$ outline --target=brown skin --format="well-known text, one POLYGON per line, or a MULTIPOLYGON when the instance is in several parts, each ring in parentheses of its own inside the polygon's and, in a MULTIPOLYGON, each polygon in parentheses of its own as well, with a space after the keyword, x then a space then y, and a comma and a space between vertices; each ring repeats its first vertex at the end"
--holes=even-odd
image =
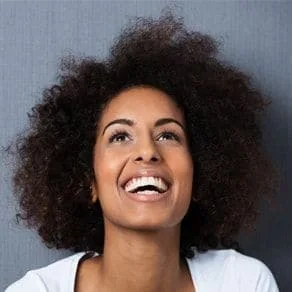
POLYGON ((185 123, 183 114, 169 96, 157 89, 144 87, 134 87, 120 93, 112 100, 104 111, 99 124, 99 130, 94 151, 94 163, 95 181, 92 185, 92 195, 93 201, 99 200, 103 211, 105 227, 104 255, 86 260, 80 265, 78 273, 76 291, 95 291, 96 287, 101 291, 194 291, 192 280, 186 264, 179 256, 180 224, 188 209, 191 200, 193 171, 193 163, 188 147, 186 132, 178 124, 171 122, 155 127, 155 122, 162 118, 171 118, 177 121, 185 128, 185 123), (169 197, 156 202, 137 202, 127 197, 119 184, 127 178, 142 170, 154 170, 159 171, 169 178, 171 182, 169 197), (123 118, 135 121, 133 126, 116 123, 108 127, 103 134, 105 128, 111 121, 123 118), (117 129, 127 133, 116 137, 110 144, 109 140, 117 129), (180 141, 167 134, 161 134, 165 130, 174 133, 179 136, 180 141))

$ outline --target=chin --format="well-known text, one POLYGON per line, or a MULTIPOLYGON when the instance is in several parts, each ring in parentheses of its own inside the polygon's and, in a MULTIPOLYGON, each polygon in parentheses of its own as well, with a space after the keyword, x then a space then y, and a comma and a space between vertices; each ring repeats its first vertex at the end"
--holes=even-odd
POLYGON ((172 219, 170 223, 170 220, 150 220, 148 216, 148 218, 140 218, 137 220, 123 224, 123 227, 129 229, 139 231, 156 231, 163 230, 171 228, 174 228, 179 226, 180 222, 178 223, 173 222, 173 220, 172 219))

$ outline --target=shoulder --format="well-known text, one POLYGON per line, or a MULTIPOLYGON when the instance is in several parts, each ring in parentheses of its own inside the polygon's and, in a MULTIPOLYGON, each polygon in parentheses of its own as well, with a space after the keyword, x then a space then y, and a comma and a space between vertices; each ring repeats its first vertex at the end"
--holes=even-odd
POLYGON ((237 271, 236 275, 238 280, 243 279, 249 282, 251 287, 254 287, 254 291, 273 292, 279 292, 278 287, 275 279, 271 271, 266 264, 264 264, 261 260, 245 255, 233 250, 233 260, 231 260, 230 267, 237 271))
POLYGON ((202 283, 211 282, 218 287, 228 287, 227 291, 245 291, 278 292, 277 284, 271 271, 263 262, 257 259, 240 253, 232 249, 227 249, 223 250, 212 250, 202 253, 195 252, 195 257, 189 260, 190 268, 195 275, 202 283), (230 287, 234 287, 231 290, 230 287))
POLYGON ((29 271, 20 279, 9 286, 5 291, 6 292, 10 292, 29 291, 33 291, 46 292, 48 291, 45 286, 44 284, 38 276, 34 271, 29 271))
POLYGON ((34 291, 43 292, 58 292, 62 290, 70 288, 68 285, 74 285, 75 275, 79 261, 83 257, 88 253, 84 252, 80 252, 55 262, 47 266, 27 272, 23 277, 9 286, 5 291, 6 292, 34 291))

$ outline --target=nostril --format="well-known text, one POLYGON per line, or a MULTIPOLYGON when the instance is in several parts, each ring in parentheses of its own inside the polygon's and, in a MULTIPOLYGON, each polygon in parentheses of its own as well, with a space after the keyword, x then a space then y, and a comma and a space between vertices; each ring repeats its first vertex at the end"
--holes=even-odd
POLYGON ((145 156, 144 158, 140 156, 136 158, 135 161, 139 161, 148 160, 153 161, 157 161, 160 159, 156 156, 152 156, 149 160, 148 158, 147 160, 145 156))

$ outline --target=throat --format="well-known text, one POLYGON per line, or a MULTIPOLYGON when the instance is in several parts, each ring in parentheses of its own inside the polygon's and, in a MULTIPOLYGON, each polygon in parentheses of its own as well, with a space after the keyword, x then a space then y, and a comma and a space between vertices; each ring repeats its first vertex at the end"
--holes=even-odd
POLYGON ((103 265, 102 273, 103 271, 102 278, 104 282, 105 291, 118 291, 122 292, 135 291, 159 291, 179 292, 177 291, 190 292, 195 290, 185 290, 182 288, 190 287, 192 283, 190 282, 191 278, 188 274, 188 266, 186 260, 181 260, 172 255, 168 258, 161 257, 158 254, 154 255, 145 254, 138 258, 129 250, 127 258, 120 257, 113 262, 107 262, 107 256, 106 254, 102 256, 103 265))
MULTIPOLYGON (((179 269, 171 269, 172 265, 169 265, 162 270, 160 275, 157 270, 150 274, 147 267, 145 267, 145 271, 139 271, 137 267, 129 269, 119 266, 110 272, 109 273, 103 264, 104 259, 102 255, 91 258, 85 258, 79 263, 76 278, 74 291, 79 292, 112 291, 126 292, 131 291, 150 291, 189 292, 196 292, 191 276, 189 272, 188 265, 185 259, 181 259, 179 269)), ((143 266, 143 261, 141 261, 139 266, 143 266)))

